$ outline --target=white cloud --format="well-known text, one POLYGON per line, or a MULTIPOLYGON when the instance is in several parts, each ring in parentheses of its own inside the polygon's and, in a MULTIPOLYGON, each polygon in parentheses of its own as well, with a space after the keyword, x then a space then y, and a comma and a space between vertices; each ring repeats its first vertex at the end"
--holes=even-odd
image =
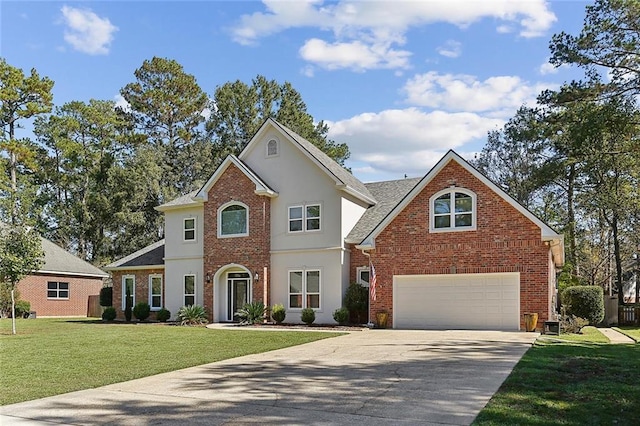
MULTIPOLYGON (((427 2, 411 1, 363 1, 345 0, 334 3, 325 3, 321 0, 291 1, 263 0, 266 11, 241 16, 238 25, 231 29, 233 39, 240 44, 249 45, 254 44, 261 38, 293 28, 314 28, 331 33, 333 40, 314 38, 305 42, 299 51, 304 59, 327 69, 345 68, 359 70, 383 68, 404 68, 408 66, 409 52, 396 48, 405 44, 405 35, 410 28, 437 23, 446 23, 465 28, 482 19, 489 18, 497 21, 497 32, 518 31, 521 37, 542 37, 557 19, 544 0, 515 1, 511 0, 489 0, 481 1, 455 0, 435 0, 427 2), (329 56, 333 53, 342 54, 355 51, 356 57, 351 60, 342 59, 334 60, 329 56)), ((441 54, 453 57, 458 55, 456 47, 450 48, 444 45, 441 54)))
POLYGON ((408 60, 411 54, 407 51, 390 49, 389 44, 382 43, 366 44, 360 41, 356 41, 344 43, 327 43, 322 40, 313 38, 309 40, 301 47, 300 52, 302 58, 319 66, 326 69, 332 70, 344 68, 360 71, 368 69, 386 68, 391 69, 408 67, 408 60))
POLYGON ((120 108, 124 111, 126 112, 130 112, 131 111, 131 107, 130 105, 122 95, 118 94, 114 96, 115 104, 115 106, 120 108))
POLYGON ((542 90, 553 87, 551 85, 542 83, 529 83, 516 76, 498 76, 479 81, 475 76, 460 74, 440 74, 436 72, 429 72, 424 74, 419 74, 408 80, 402 90, 406 95, 406 102, 412 105, 455 111, 489 112, 495 115, 503 110, 510 115, 524 103, 535 104, 536 97, 542 90))
POLYGON ((451 58, 455 58, 459 57, 462 52, 461 46, 463 45, 459 42, 454 40, 447 40, 444 45, 437 47, 437 51, 440 55, 451 58))
POLYGON ((488 131, 498 128, 504 124, 504 119, 484 117, 478 114, 463 112, 450 113, 441 111, 425 112, 415 107, 399 110, 386 110, 379 113, 365 113, 347 119, 329 123, 329 138, 349 144, 352 161, 363 163, 376 170, 387 172, 415 175, 424 174, 447 150, 457 148, 476 140, 485 138, 488 131))
POLYGON ((74 8, 64 5, 61 10, 63 15, 63 20, 66 27, 64 33, 64 40, 68 43, 76 50, 93 55, 108 54, 110 45, 118 28, 112 24, 108 18, 101 18, 92 11, 74 8))
POLYGON ((557 67, 549 62, 549 58, 547 58, 547 61, 541 65, 538 69, 539 74, 544 75, 552 74, 556 74, 561 70, 559 69, 564 69, 569 68, 569 64, 561 64, 561 65, 557 67))

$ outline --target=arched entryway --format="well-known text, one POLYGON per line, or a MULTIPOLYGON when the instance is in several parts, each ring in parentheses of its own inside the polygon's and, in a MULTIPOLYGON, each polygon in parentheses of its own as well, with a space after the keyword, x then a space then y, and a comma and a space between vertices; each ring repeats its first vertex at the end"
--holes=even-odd
POLYGON ((214 276, 214 290, 213 299, 214 322, 221 322, 234 321, 235 312, 239 309, 246 303, 252 302, 252 294, 253 280, 249 269, 241 265, 234 264, 230 264, 219 269, 214 276))

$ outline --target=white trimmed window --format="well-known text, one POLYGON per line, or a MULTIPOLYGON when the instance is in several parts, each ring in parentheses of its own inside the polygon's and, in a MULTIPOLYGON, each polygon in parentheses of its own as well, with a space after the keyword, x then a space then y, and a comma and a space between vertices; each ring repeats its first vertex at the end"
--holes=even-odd
POLYGON ((365 287, 369 287, 370 277, 370 272, 369 267, 357 267, 356 276, 356 282, 361 285, 365 287))
POLYGON ((196 290, 195 275, 184 275, 184 306, 190 306, 195 305, 196 300, 195 293, 196 290))
POLYGON ((273 157, 278 155, 279 153, 278 139, 271 139, 267 142, 266 147, 266 156, 269 157, 273 157))
POLYGON ((126 299, 127 287, 129 290, 131 305, 132 309, 135 305, 135 275, 126 275, 122 277, 122 310, 126 309, 126 299))
POLYGON ((162 275, 159 274, 149 275, 149 304, 152 310, 158 310, 162 308, 162 275))
POLYGON ((320 270, 291 270, 289 273, 289 308, 294 309, 311 308, 316 309, 320 309, 321 279, 320 270))
POLYGON ((288 210, 288 229, 290 233, 319 231, 321 228, 321 204, 307 204, 309 205, 291 206, 288 210))
POLYGON ((460 188, 450 188, 433 195, 430 199, 430 232, 457 231, 476 230, 476 196, 473 192, 460 188))
POLYGON ((69 282, 59 282, 49 281, 47 284, 47 298, 50 299, 65 299, 63 300, 69 299, 69 282))
POLYGON ((248 236, 248 217, 249 209, 247 205, 239 202, 231 202, 220 207, 218 211, 218 237, 231 237, 248 236))
POLYGON ((184 232, 184 241, 195 241, 196 239, 196 220, 195 216, 190 218, 185 218, 183 224, 184 222, 184 228, 183 226, 184 232))

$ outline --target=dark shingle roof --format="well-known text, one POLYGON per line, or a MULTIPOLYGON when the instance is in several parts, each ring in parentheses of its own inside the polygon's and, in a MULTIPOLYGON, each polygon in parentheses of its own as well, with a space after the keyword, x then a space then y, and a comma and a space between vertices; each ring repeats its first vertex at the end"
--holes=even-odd
POLYGON ((164 265, 165 240, 163 239, 129 255, 110 264, 104 267, 108 270, 118 268, 134 267, 153 266, 164 265))
MULTIPOLYGON (((41 245, 44 255, 43 263, 38 272, 43 273, 58 273, 62 274, 107 277, 109 276, 105 272, 93 265, 74 255, 47 239, 40 237, 41 241, 41 245)), ((0 228, 8 229, 10 225, 0 222, 0 228)))
POLYGON ((200 204, 192 199, 195 197, 198 192, 198 190, 189 193, 176 198, 168 202, 156 207, 156 209, 161 210, 165 208, 177 206, 192 205, 196 206, 200 204))
POLYGON ((364 184, 377 201, 377 204, 369 208, 363 215, 346 238, 347 242, 354 243, 359 243, 375 228, 412 189, 422 178, 409 178, 407 179, 369 183, 364 184))
POLYGON ((313 144, 290 129, 274 120, 271 121, 293 139, 333 175, 340 181, 348 187, 360 194, 365 198, 375 203, 377 200, 369 190, 366 185, 359 180, 313 144))
POLYGON ((56 272, 65 274, 95 276, 99 276, 104 277, 109 276, 104 271, 70 253, 61 247, 42 237, 41 242, 44 255, 44 262, 41 266, 39 272, 56 272))

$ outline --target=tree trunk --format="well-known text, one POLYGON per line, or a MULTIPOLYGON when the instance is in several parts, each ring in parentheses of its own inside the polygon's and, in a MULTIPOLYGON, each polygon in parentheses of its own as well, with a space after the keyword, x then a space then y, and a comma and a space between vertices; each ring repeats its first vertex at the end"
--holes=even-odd
POLYGON ((15 305, 15 301, 14 288, 12 287, 11 291, 12 311, 12 334, 14 335, 16 334, 16 330, 15 305))
POLYGON ((575 224, 574 195, 575 188, 574 187, 576 176, 575 164, 571 163, 569 170, 567 189, 567 208, 568 222, 569 244, 569 258, 572 268, 572 274, 576 276, 580 276, 579 266, 577 260, 577 248, 575 224))

